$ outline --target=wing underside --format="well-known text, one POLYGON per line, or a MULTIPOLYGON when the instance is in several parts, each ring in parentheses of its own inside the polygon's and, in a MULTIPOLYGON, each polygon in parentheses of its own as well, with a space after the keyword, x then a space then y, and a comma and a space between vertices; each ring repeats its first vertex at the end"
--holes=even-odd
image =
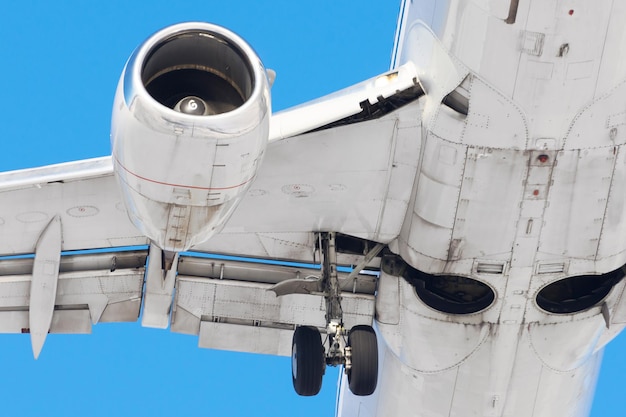
MULTIPOLYGON (((146 291, 160 303, 160 314, 172 331, 198 335, 200 347, 286 355, 290 353, 293 328, 299 324, 326 326, 324 296, 305 280, 318 281, 320 256, 319 232, 332 231, 341 236, 337 264, 377 269, 378 259, 363 261, 376 242, 387 243, 398 234, 410 196, 418 158, 421 129, 418 98, 422 93, 411 73, 405 70, 384 75, 386 84, 380 88, 368 81, 328 98, 275 115, 270 140, 262 166, 243 200, 220 233, 177 258, 176 270, 167 277, 160 272, 161 262, 149 262, 158 253, 129 221, 110 158, 101 158, 0 174, 0 226, 3 238, 0 242, 0 332, 23 333, 42 326, 53 333, 88 333, 95 322, 134 321, 147 309, 146 291), (276 296, 275 285, 294 280, 301 289, 276 296), (155 285, 145 281, 151 275, 160 276, 155 285)), ((341 271, 344 317, 347 325, 372 324, 376 275, 353 273, 341 271)))

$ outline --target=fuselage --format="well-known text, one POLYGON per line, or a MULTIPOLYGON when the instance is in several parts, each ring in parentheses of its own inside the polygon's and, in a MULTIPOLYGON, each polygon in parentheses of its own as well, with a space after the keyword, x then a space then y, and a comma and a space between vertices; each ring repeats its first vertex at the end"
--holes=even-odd
POLYGON ((388 245, 407 266, 401 274, 394 267, 383 268, 376 304, 381 363, 378 389, 371 397, 357 398, 342 388, 339 416, 508 416, 523 417, 588 416, 603 348, 625 325, 626 312, 619 302, 624 286, 620 269, 626 262, 626 148, 626 112, 622 103, 626 90, 626 60, 622 59, 626 6, 616 2, 570 2, 521 0, 405 1, 401 8, 391 68, 412 62, 425 92, 414 114, 422 123, 418 167, 411 198, 399 236, 388 245))

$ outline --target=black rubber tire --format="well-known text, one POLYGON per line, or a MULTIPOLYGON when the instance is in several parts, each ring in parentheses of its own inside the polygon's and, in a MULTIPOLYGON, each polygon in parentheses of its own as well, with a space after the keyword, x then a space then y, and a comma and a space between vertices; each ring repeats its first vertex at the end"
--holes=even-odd
POLYGON ((292 341, 292 377, 294 389, 298 395, 305 396, 313 396, 318 394, 322 385, 322 380, 325 370, 325 358, 324 351, 319 330, 314 327, 303 326, 296 328, 292 341))
POLYGON ((351 348, 351 369, 347 371, 349 386, 352 393, 357 396, 364 396, 371 395, 375 390, 377 385, 378 371, 378 351, 376 334, 371 326, 363 325, 352 327, 348 339, 348 344, 351 348))

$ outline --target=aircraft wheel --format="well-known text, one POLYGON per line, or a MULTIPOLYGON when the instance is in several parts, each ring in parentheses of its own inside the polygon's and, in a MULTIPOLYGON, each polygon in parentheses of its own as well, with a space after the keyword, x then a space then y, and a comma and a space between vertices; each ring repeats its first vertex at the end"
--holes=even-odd
POLYGON ((347 371, 348 380, 350 389, 353 394, 359 396, 364 396, 371 395, 375 390, 377 385, 378 369, 378 357, 377 338, 372 326, 360 325, 352 328, 348 337, 348 344, 351 348, 351 369, 347 371))
POLYGON ((304 326, 296 328, 292 341, 292 376, 294 389, 298 395, 305 396, 313 396, 318 394, 321 388, 323 375, 325 370, 325 356, 320 333, 317 328, 304 326))

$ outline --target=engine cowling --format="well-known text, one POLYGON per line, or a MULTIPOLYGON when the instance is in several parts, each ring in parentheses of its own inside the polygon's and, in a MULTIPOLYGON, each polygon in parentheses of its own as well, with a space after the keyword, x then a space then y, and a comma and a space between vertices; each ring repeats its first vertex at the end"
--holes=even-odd
POLYGON ((194 22, 175 25, 157 32, 136 49, 128 61, 119 82, 114 103, 111 132, 113 162, 129 216, 139 230, 164 250, 182 251, 209 238, 222 228, 254 178, 263 156, 269 135, 269 119, 271 112, 269 85, 266 72, 260 60, 250 46, 234 33, 215 25, 194 22))

